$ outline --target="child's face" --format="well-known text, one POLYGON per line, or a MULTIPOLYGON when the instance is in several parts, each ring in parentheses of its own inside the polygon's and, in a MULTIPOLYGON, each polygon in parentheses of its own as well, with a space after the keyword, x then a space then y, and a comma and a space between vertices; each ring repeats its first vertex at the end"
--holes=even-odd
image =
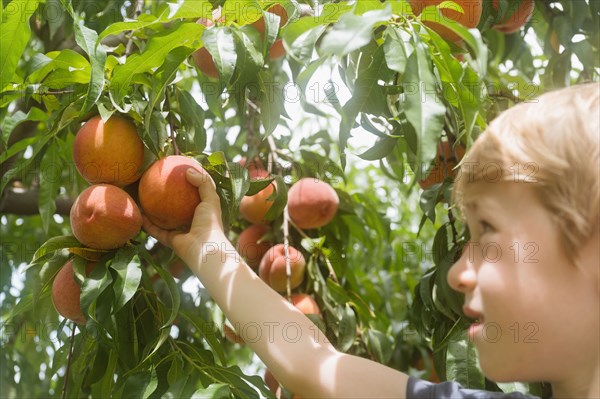
POLYGON ((464 314, 480 321, 469 329, 469 334, 478 349, 481 367, 488 377, 497 381, 556 381, 568 378, 568 373, 580 373, 584 361, 595 361, 598 351, 598 295, 595 283, 573 263, 573 257, 563 252, 559 239, 559 232, 552 222, 549 212, 544 208, 534 192, 534 183, 475 183, 465 190, 466 208, 465 214, 471 235, 471 243, 460 259, 451 269, 448 276, 449 283, 456 290, 465 294, 464 314))

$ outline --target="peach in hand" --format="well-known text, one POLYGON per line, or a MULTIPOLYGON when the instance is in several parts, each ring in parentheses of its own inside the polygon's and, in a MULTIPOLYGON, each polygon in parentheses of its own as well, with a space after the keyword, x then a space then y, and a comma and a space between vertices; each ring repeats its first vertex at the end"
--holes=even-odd
POLYGON ((163 158, 152 164, 143 174, 139 184, 139 200, 144 213, 152 223, 164 229, 169 230, 183 229, 189 227, 192 221, 195 209, 201 200, 198 189, 186 180, 186 171, 191 167, 200 173, 207 174, 198 162, 191 158, 179 155, 172 155, 163 158))

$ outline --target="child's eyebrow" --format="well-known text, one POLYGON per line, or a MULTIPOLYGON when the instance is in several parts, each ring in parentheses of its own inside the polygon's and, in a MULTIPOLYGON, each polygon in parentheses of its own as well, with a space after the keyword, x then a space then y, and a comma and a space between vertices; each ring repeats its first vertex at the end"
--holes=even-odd
POLYGON ((469 211, 476 211, 478 208, 478 204, 475 200, 471 200, 469 201, 465 201, 464 204, 464 208, 469 211))

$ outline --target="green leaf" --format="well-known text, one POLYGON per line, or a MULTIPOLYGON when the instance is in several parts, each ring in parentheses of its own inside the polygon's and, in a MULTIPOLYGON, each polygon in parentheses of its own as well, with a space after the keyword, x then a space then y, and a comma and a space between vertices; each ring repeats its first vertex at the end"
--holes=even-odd
POLYGON ((160 67, 164 62, 169 52, 178 47, 184 46, 194 49, 200 47, 201 42, 199 38, 205 28, 202 25, 194 23, 183 23, 175 25, 172 30, 163 32, 155 35, 151 37, 143 54, 135 54, 129 57, 124 65, 120 65, 114 68, 112 80, 110 84, 110 94, 115 105, 120 105, 127 93, 131 90, 130 86, 135 75, 148 72, 155 68, 160 67))
POLYGON ((371 352, 374 356, 377 361, 384 364, 388 361, 392 354, 392 345, 391 338, 382 332, 372 329, 368 329, 366 333, 367 344, 371 352))
MULTIPOLYGON (((88 276, 84 277, 81 286, 81 293, 80 300, 81 308, 85 314, 89 313, 89 309, 92 304, 106 289, 113 281, 111 273, 107 273, 107 268, 102 264, 98 264, 91 272, 88 276)), ((74 262, 74 269, 77 274, 77 268, 74 262)), ((95 317, 90 314, 93 319, 95 317)), ((83 273, 81 273, 82 277, 83 273)))
POLYGON ((384 158, 390 154, 394 150, 396 143, 398 139, 394 137, 385 137, 379 139, 374 146, 370 148, 364 152, 358 155, 361 159, 365 160, 370 161, 378 160, 384 158))
POLYGON ((306 17, 293 22, 289 23, 283 33, 282 38, 286 46, 289 50, 287 55, 306 65, 311 62, 316 43, 325 31, 327 27, 314 18, 306 17))
POLYGON ((0 125, 1 137, 1 144, 7 146, 8 142, 8 139, 15 128, 20 124, 27 121, 44 121, 48 119, 48 115, 44 111, 39 108, 35 107, 31 107, 25 115, 24 111, 18 110, 12 114, 7 116, 0 125))
POLYGON ((351 12, 342 15, 339 20, 327 34, 323 38, 321 43, 320 50, 326 54, 334 54, 341 57, 366 45, 372 40, 373 34, 373 28, 380 23, 387 21, 392 17, 391 8, 388 2, 385 9, 368 11, 361 15, 356 15, 351 12))
POLYGON ((236 52, 235 37, 230 27, 216 27, 214 28, 205 30, 202 35, 202 41, 204 46, 213 58, 213 60, 219 72, 220 79, 224 82, 229 82, 234 72, 238 58, 238 53, 236 52))
POLYGON ((49 239, 45 242, 38 248, 34 254, 33 258, 28 268, 38 264, 44 259, 51 255, 53 255, 57 250, 67 248, 82 247, 82 244, 73 236, 56 236, 49 239))
MULTIPOLYGON (((327 57, 321 57, 313 61, 298 74, 295 82, 298 86, 300 90, 300 97, 302 106, 306 109, 313 113, 325 117, 329 116, 326 113, 321 111, 308 102, 312 99, 307 93, 307 89, 313 90, 314 85, 309 86, 312 77, 317 71, 328 59, 327 57)), ((320 103, 319 97, 321 93, 318 90, 312 97, 313 103, 320 103)))
POLYGON ((38 200, 40 214, 42 221, 42 226, 45 232, 48 233, 49 225, 56 210, 56 204, 55 200, 58 194, 61 184, 61 177, 64 163, 61 156, 61 147, 59 139, 54 139, 49 145, 45 153, 40 166, 40 186, 38 200))
POLYGON ((39 54, 34 57, 37 62, 33 68, 40 67, 32 72, 27 78, 27 82, 38 83, 42 83, 45 87, 54 88, 56 89, 79 83, 84 84, 88 84, 90 77, 90 64, 81 54, 69 49, 65 49, 59 52, 54 51, 44 55, 39 54))
POLYGON ((0 92, 12 81, 20 58, 28 43, 31 33, 29 18, 37 11, 39 0, 14 0, 6 5, 2 12, 2 19, 0 22, 0 92))
POLYGON ((88 89, 85 100, 80 112, 80 115, 87 113, 98 100, 103 92, 105 80, 104 79, 104 71, 107 55, 103 46, 97 45, 98 37, 97 32, 86 27, 83 20, 76 20, 73 26, 75 33, 75 39, 78 45, 88 54, 91 66, 91 70, 88 89))
POLYGON ((193 138, 193 147, 196 152, 203 152, 207 144, 207 138, 206 129, 204 128, 205 114, 204 110, 196 101, 190 92, 186 91, 177 90, 177 96, 181 113, 180 114, 186 130, 191 138, 193 138))
POLYGON ((261 0, 237 0, 229 0, 224 3, 222 14, 228 18, 234 19, 239 25, 247 25, 258 20, 262 15, 262 8, 261 3, 265 3, 261 0))
POLYGON ((405 67, 406 67, 407 57, 403 39, 402 38, 399 29, 394 29, 393 27, 389 27, 385 30, 383 47, 384 49, 385 57, 388 68, 397 72, 404 73, 405 67))
POLYGON ((187 47, 179 47, 168 53, 162 66, 153 74, 152 85, 152 89, 150 93, 150 98, 146 110, 146 115, 144 119, 146 125, 151 118, 157 104, 161 103, 165 98, 165 93, 166 89, 176 76, 177 72, 180 68, 182 64, 189 56, 194 51, 187 47))
POLYGON ((405 113, 409 122, 414 128, 416 135, 416 146, 413 150, 415 155, 416 171, 416 178, 420 179, 436 153, 436 145, 442 134, 444 123, 445 108, 437 92, 437 81, 432 71, 432 66, 428 54, 428 49, 416 34, 413 34, 415 45, 415 50, 408 59, 403 83, 405 87, 405 99, 403 103, 405 113))
POLYGON ((357 76, 351 98, 343 107, 342 117, 340 125, 339 139, 340 145, 340 151, 342 155, 342 166, 345 167, 345 159, 344 152, 351 134, 351 130, 356 123, 356 119, 360 112, 367 112, 372 111, 377 114, 383 113, 388 115, 386 99, 386 95, 382 87, 378 83, 380 79, 385 79, 389 72, 384 59, 384 53, 382 48, 373 43, 363 49, 358 67, 357 76))
POLYGON ((280 122, 280 118, 284 110, 284 102, 281 85, 272 84, 275 81, 273 76, 270 72, 265 70, 260 72, 258 76, 258 82, 261 94, 259 102, 260 106, 260 115, 262 124, 265 130, 265 137, 270 135, 276 128, 280 122))
POLYGON ((269 221, 274 220, 282 214, 283 210, 287 204, 287 187, 284 181, 282 176, 276 175, 275 177, 276 189, 273 194, 274 196, 273 203, 265 215, 264 220, 269 221))
POLYGON ((223 348, 223 343, 216 337, 219 335, 219 331, 216 327, 215 323, 208 322, 198 315, 192 312, 182 311, 179 314, 187 321, 194 326, 197 332, 201 334, 215 354, 217 355, 221 363, 225 364, 227 360, 223 348))
POLYGON ((166 283, 171 299, 171 307, 169 317, 165 323, 160 327, 161 331, 161 340, 163 340, 160 344, 156 346, 152 353, 148 357, 152 355, 160 346, 164 340, 162 335, 166 330, 167 336, 164 337, 165 340, 167 338, 170 327, 177 316, 180 305, 180 297, 178 288, 173 278, 169 272, 157 264, 150 256, 147 252, 143 252, 141 255, 152 265, 161 278, 166 283))
POLYGON ((142 275, 141 264, 139 259, 135 254, 134 248, 130 247, 124 247, 117 252, 110 265, 111 268, 117 272, 113 286, 114 294, 115 292, 114 313, 119 310, 131 299, 139 287, 142 275))
POLYGON ((152 367, 151 375, 150 376, 150 380, 144 391, 143 398, 143 399, 147 399, 148 398, 155 392, 158 387, 158 376, 156 371, 156 367, 152 367))
POLYGON ((145 371, 144 372, 136 373, 129 376, 126 381, 124 385, 123 392, 124 393, 123 398, 128 398, 135 399, 143 397, 151 382, 152 378, 152 374, 145 371))
POLYGON ((107 26, 105 30, 98 36, 96 44, 97 46, 106 36, 116 35, 123 32, 129 31, 133 32, 159 23, 168 21, 167 14, 168 10, 164 10, 162 14, 157 17, 153 15, 145 14, 140 15, 137 20, 123 22, 119 21, 107 26))
POLYGON ((229 399, 232 395, 229 385, 222 383, 215 383, 206 388, 199 389, 192 394, 192 399, 229 399))
POLYGON ((172 2, 168 3, 170 12, 167 20, 177 19, 181 18, 186 19, 194 18, 195 19, 201 18, 212 19, 213 15, 212 13, 213 7, 212 3, 208 0, 186 0, 184 1, 172 2))
POLYGON ((485 378, 478 365, 478 361, 476 349, 472 340, 468 339, 467 334, 467 330, 462 329, 457 331, 450 339, 448 344, 446 366, 446 378, 451 381, 455 381, 460 383, 473 389, 485 389, 485 378))
POLYGON ((356 337, 356 317, 351 307, 347 303, 342 310, 342 316, 340 320, 338 334, 338 338, 337 347, 339 351, 344 352, 348 351, 351 347, 356 337))

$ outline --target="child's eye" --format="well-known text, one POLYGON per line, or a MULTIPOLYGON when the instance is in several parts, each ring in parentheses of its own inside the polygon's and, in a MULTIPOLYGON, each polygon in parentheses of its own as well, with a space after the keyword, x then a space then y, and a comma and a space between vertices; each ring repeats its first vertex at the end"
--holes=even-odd
POLYGON ((492 225, 486 221, 485 220, 481 220, 480 222, 479 220, 479 226, 480 234, 483 234, 489 232, 494 231, 494 229, 492 225))

